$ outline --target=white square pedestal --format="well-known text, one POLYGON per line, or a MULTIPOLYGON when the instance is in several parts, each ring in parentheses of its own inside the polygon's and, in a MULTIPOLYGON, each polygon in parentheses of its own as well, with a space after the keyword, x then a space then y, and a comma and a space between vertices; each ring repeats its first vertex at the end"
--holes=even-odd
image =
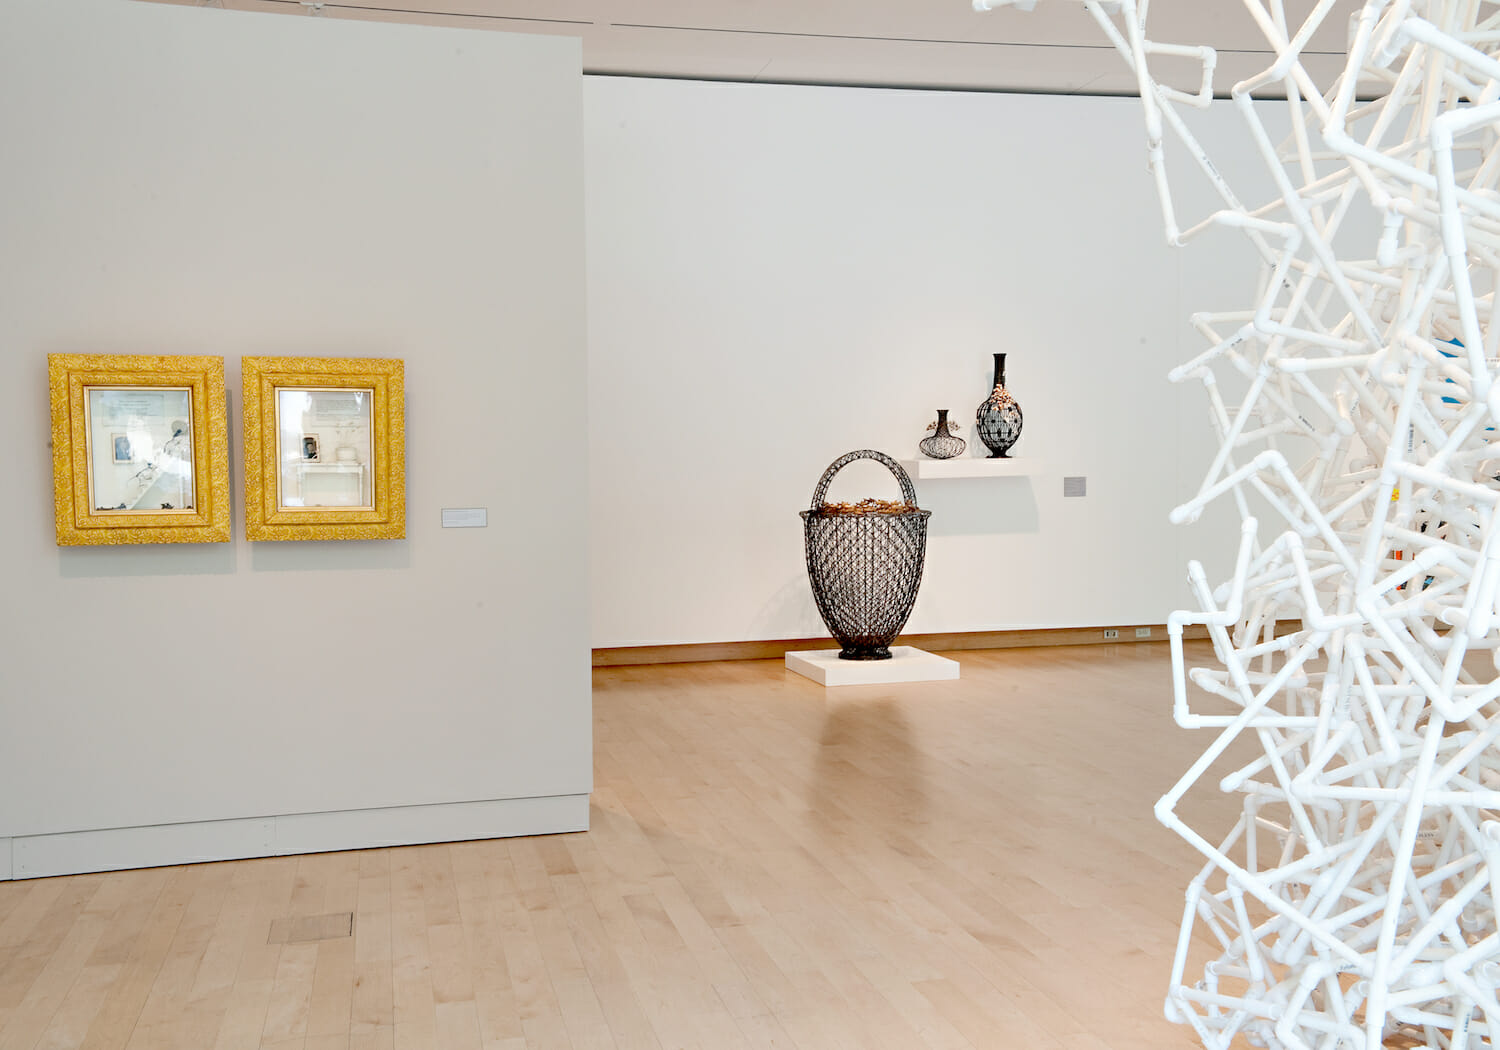
POLYGON ((892 659, 872 661, 840 660, 837 649, 786 652, 786 668, 826 686, 885 684, 923 681, 954 680, 960 678, 958 662, 908 646, 891 646, 892 659))

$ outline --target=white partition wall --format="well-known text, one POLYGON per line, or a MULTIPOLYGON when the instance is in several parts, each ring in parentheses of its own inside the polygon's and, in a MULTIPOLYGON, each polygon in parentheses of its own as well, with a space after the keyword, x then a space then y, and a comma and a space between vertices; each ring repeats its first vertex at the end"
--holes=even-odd
POLYGON ((578 41, 94 0, 7 0, 0 8, 0 426, 9 495, 0 524, 0 878, 219 857, 584 828, 591 780, 587 615, 587 445, 577 420, 586 396, 581 105, 578 41), (53 537, 45 354, 59 352, 222 354, 228 367, 235 541, 227 545, 57 549, 53 537), (406 362, 408 525, 404 541, 246 544, 240 510, 238 358, 266 354, 402 357, 406 362), (488 508, 488 528, 441 529, 443 507, 488 508))
MULTIPOLYGON (((1186 259, 1164 245, 1132 99, 997 95, 588 78, 586 84, 593 529, 593 642, 597 646, 803 637, 823 633, 803 568, 799 518, 824 467, 846 451, 867 447, 910 458, 938 408, 949 408, 972 446, 974 410, 989 392, 992 352, 1008 352, 1009 387, 1025 411, 1025 430, 1016 448, 1020 477, 918 481, 919 501, 933 512, 925 582, 907 629, 915 633, 1160 622, 1189 598, 1180 567, 1192 556, 1217 564, 1234 546, 1233 517, 1164 530, 1166 512, 1192 490, 1212 445, 1196 393, 1171 386, 1165 376, 1198 340, 1185 321, 1187 309, 1231 305, 1233 289, 1253 281, 1254 258, 1230 237, 1186 259), (1086 497, 1064 498, 1064 477, 1086 477, 1086 497)), ((1226 105, 1202 116, 1203 134, 1230 160, 1255 158, 1229 134, 1237 118, 1226 105)), ((893 496, 896 486, 875 467, 836 483, 846 495, 893 496)))

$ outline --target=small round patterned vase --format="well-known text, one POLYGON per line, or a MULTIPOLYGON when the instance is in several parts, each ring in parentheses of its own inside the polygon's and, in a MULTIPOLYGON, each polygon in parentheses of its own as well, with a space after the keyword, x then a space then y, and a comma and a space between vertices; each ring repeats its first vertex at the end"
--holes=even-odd
POLYGON ((936 459, 949 459, 963 454, 967 446, 966 441, 954 433, 952 429, 956 425, 947 420, 948 409, 938 409, 936 424, 929 424, 928 429, 934 431, 932 435, 925 438, 919 442, 919 448, 923 455, 936 459))

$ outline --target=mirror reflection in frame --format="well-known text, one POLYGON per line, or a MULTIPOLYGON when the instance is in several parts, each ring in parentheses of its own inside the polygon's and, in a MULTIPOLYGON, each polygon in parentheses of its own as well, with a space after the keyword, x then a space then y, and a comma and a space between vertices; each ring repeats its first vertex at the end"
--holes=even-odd
POLYGON ((202 356, 53 354, 48 357, 53 446, 56 535, 59 546, 145 543, 226 542, 230 539, 227 424, 223 358, 202 356))
POLYGON ((246 503, 246 536, 251 540, 397 539, 405 536, 404 363, 398 359, 246 357, 241 362, 244 408, 246 503))

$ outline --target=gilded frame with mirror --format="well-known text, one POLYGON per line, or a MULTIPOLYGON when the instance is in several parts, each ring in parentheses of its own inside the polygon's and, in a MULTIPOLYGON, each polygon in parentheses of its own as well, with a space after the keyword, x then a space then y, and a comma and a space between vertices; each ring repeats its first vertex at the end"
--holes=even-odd
POLYGON ((228 542, 231 537, 226 403, 223 358, 203 356, 49 354, 48 362, 53 454, 56 539, 58 546, 228 542))
POLYGON ((404 364, 399 359, 248 357, 241 360, 243 394, 246 538, 250 540, 314 540, 397 539, 405 537, 404 364))

